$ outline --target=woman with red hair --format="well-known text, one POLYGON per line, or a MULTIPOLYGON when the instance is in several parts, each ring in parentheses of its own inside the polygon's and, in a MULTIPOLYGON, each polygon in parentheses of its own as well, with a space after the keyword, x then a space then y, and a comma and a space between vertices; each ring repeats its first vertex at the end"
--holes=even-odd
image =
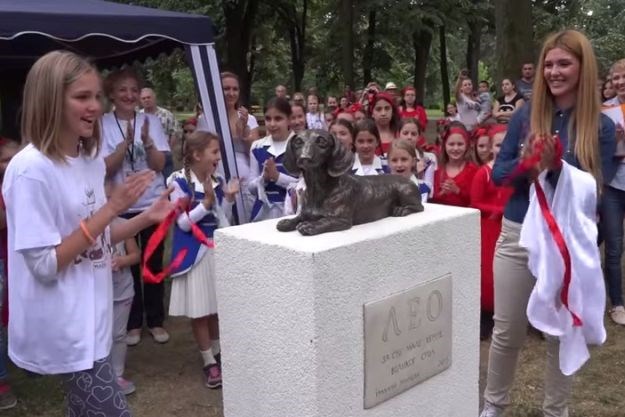
POLYGON ((486 135, 489 140, 489 145, 492 158, 477 170, 472 183, 470 197, 471 207, 479 209, 481 214, 481 339, 484 340, 490 337, 494 323, 493 321, 494 303, 493 262, 496 242, 501 231, 502 218, 505 205, 513 192, 513 188, 495 185, 492 179, 492 168, 506 133, 506 125, 492 125, 488 130, 486 135))
POLYGON ((410 118, 418 119, 420 131, 423 132, 426 130, 428 121, 426 112, 423 106, 419 105, 416 101, 416 91, 414 87, 410 86, 407 86, 402 89, 402 97, 399 108, 401 119, 410 118))
POLYGON ((442 151, 439 165, 434 177, 433 203, 465 207, 470 206, 470 191, 473 178, 477 170, 477 166, 470 161, 470 138, 468 133, 462 124, 454 121, 444 133, 442 151))

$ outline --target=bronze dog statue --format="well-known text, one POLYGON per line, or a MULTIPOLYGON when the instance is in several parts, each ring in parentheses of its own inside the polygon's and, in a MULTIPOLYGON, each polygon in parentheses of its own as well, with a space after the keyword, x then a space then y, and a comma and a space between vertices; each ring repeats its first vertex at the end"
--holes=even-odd
POLYGON ((353 225, 371 222, 390 216, 404 216, 424 210, 418 188, 413 182, 408 179, 397 175, 355 176, 349 173, 353 165, 354 155, 342 145, 340 141, 328 132, 321 130, 307 130, 289 139, 283 162, 285 169, 295 175, 302 174, 306 184, 300 213, 293 218, 283 219, 277 223, 277 229, 282 232, 297 230, 303 235, 312 235, 349 229, 353 225))

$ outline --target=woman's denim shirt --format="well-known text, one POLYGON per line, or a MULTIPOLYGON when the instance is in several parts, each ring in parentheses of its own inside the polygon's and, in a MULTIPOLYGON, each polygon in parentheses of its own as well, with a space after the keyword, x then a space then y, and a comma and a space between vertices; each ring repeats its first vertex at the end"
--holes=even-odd
MULTIPOLYGON (((503 185, 508 183, 509 177, 519 163, 522 148, 529 133, 531 105, 525 105, 514 114, 508 125, 508 129, 499 154, 493 168, 493 180, 496 185, 503 185)), ((618 164, 615 158, 616 145, 615 128, 613 121, 602 113, 600 119, 599 144, 603 183, 608 184, 614 177, 618 164)), ((512 179, 510 183, 515 189, 504 210, 504 217, 512 222, 522 223, 529 205, 529 192, 531 183, 527 175, 521 175, 512 179)), ((572 110, 560 110, 556 109, 553 114, 552 133, 558 135, 564 151, 563 159, 569 164, 581 169, 580 164, 574 152, 574 143, 569 143, 568 128, 572 110)), ((559 174, 559 170, 547 173, 547 180, 555 187, 559 174)))

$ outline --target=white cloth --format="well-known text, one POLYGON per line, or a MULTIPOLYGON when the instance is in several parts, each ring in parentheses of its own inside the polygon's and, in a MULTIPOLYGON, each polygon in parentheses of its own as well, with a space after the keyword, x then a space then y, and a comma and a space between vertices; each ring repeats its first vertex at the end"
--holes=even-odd
POLYGON ((323 113, 320 112, 314 113, 307 112, 306 117, 307 129, 318 129, 327 130, 327 126, 324 117, 323 113))
POLYGON ((284 215, 288 215, 299 214, 302 208, 302 200, 306 187, 305 180, 303 176, 301 176, 297 183, 292 183, 287 189, 287 193, 285 198, 284 209, 284 215), (293 192, 296 196, 296 202, 297 206, 295 211, 293 205, 292 196, 293 192))
MULTIPOLYGON (((209 124, 204 114, 202 114, 197 117, 198 122, 197 126, 197 130, 202 131, 214 133, 213 130, 210 129, 209 124)), ((247 125, 250 130, 260 127, 259 126, 258 122, 254 115, 248 113, 248 118, 247 125)))
POLYGON ((198 318, 217 313, 217 306, 215 280, 215 274, 213 250, 207 248, 207 252, 192 269, 185 274, 172 279, 169 311, 169 315, 174 316, 185 316, 191 318, 198 318))
MULTIPOLYGON (((134 129, 134 144, 131 151, 126 153, 121 169, 111 176, 115 184, 121 184, 128 175, 138 171, 149 169, 147 162, 147 154, 141 139, 141 132, 145 119, 149 118, 149 134, 157 150, 165 152, 170 151, 169 145, 160 121, 157 117, 151 114, 140 113, 136 117, 136 125, 134 129), (131 163, 131 153, 133 162, 131 163)), ((116 121, 115 115, 111 112, 103 115, 101 121, 102 147, 103 157, 107 156, 114 152, 117 146, 123 141, 127 131, 127 121, 120 120, 116 121)), ((165 189, 163 174, 158 172, 149 187, 134 205, 127 212, 132 213, 138 213, 148 208, 154 200, 158 199, 165 189)))
MULTIPOLYGON (((426 184, 425 181, 418 179, 416 175, 412 174, 410 178, 411 181, 418 187, 420 187, 421 184, 426 184)), ((429 195, 429 193, 421 193, 421 199, 422 203, 426 203, 428 199, 429 195)))
POLYGON ((424 157, 426 161, 427 165, 423 177, 424 181, 430 190, 429 197, 433 197, 434 185, 434 181, 435 173, 438 167, 438 159, 436 154, 428 152, 424 152, 424 157))
POLYGON ((573 375, 590 357, 587 344, 602 344, 606 339, 603 317, 605 308, 605 290, 597 239, 596 211, 597 207, 596 182, 591 175, 569 165, 564 160, 555 191, 545 179, 546 171, 538 177, 554 217, 564 237, 571 259, 571 279, 568 299, 569 311, 560 301, 560 293, 563 286, 564 262, 541 211, 533 184, 530 193, 530 205, 522 226, 519 244, 528 250, 528 267, 537 280, 530 297, 527 309, 528 318, 534 327, 560 339, 560 369, 564 375, 573 375), (584 325, 574 327, 571 312, 580 318, 584 325))
POLYGON ((373 161, 372 165, 363 165, 360 161, 358 154, 355 154, 354 159, 354 163, 352 167, 352 173, 359 176, 372 175, 382 175, 383 165, 382 160, 379 156, 375 155, 373 161))
POLYGON ((105 163, 101 157, 90 158, 83 156, 67 158, 65 163, 51 160, 29 144, 13 158, 4 177, 3 190, 8 226, 8 251, 10 291, 9 298, 10 318, 8 352, 13 362, 20 367, 40 374, 59 374, 91 369, 95 361, 108 357, 112 343, 113 297, 109 230, 97 237, 95 244, 56 274, 56 279, 42 283, 26 265, 23 252, 32 249, 58 246, 62 240, 79 228, 79 222, 96 212, 106 201, 104 190, 105 163))
POLYGON ((464 94, 460 93, 457 99, 457 107, 459 119, 465 126, 468 131, 473 130, 478 123, 478 116, 481 110, 481 107, 479 102, 473 100, 464 94))

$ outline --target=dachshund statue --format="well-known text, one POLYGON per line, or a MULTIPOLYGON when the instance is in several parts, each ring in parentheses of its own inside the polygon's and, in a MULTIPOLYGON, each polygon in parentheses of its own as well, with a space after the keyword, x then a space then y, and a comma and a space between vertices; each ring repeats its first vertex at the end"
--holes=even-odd
POLYGON ((277 229, 282 232, 297 230, 303 235, 312 235, 349 229, 353 225, 371 222, 390 216, 404 216, 424 210, 418 188, 413 182, 408 179, 397 175, 355 176, 350 173, 355 155, 328 132, 321 130, 307 130, 289 139, 283 162, 285 169, 295 175, 303 175, 306 186, 302 200, 301 211, 295 217, 281 220, 277 224, 277 229))

